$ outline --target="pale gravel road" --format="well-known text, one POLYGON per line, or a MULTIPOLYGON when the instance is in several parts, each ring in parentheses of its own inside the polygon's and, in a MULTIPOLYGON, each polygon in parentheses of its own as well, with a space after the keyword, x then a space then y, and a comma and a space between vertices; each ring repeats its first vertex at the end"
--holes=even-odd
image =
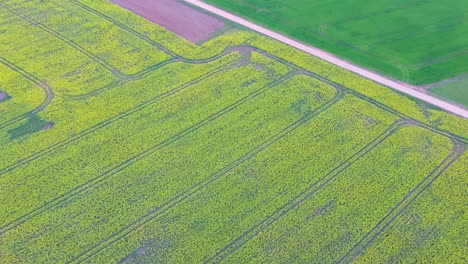
POLYGON ((414 89, 412 85, 406 83, 398 82, 386 77, 366 69, 353 64, 345 60, 338 58, 332 54, 319 49, 315 47, 303 44, 288 37, 258 25, 240 17, 203 2, 200 0, 182 0, 188 3, 207 11, 234 22, 289 45, 300 50, 317 57, 376 82, 426 102, 452 113, 465 118, 468 118, 468 110, 462 107, 443 100, 414 89))

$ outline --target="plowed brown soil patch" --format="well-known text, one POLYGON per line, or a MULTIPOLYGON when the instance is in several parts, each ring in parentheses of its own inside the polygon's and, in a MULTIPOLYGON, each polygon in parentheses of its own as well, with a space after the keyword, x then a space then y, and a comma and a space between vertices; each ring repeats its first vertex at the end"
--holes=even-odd
POLYGON ((193 8, 175 0, 112 0, 110 1, 141 16, 152 22, 157 24, 190 41, 196 43, 208 40, 215 31, 224 26, 224 23, 220 20, 193 8))

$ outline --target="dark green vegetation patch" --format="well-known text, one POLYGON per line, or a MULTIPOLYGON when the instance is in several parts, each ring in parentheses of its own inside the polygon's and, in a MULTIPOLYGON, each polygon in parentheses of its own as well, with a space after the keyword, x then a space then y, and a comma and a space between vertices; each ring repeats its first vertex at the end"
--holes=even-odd
POLYGON ((26 122, 17 127, 13 129, 8 131, 9 134, 11 139, 15 139, 23 136, 43 130, 51 129, 53 127, 53 123, 42 120, 39 116, 35 115, 32 115, 26 122))

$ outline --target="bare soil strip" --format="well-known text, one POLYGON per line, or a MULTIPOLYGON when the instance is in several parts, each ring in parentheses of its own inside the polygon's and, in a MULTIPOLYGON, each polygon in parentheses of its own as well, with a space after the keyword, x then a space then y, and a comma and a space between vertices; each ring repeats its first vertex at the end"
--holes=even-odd
POLYGON ((303 44, 288 37, 258 25, 240 17, 213 6, 205 3, 200 0, 184 0, 184 1, 202 9, 239 24, 272 38, 312 55, 371 80, 421 100, 464 118, 468 118, 468 110, 463 107, 437 98, 420 91, 414 89, 413 86, 407 83, 396 81, 376 73, 372 71, 353 64, 345 60, 338 58, 332 54, 329 53, 312 46, 303 44))
POLYGON ((192 42, 197 43, 208 40, 216 31, 224 26, 223 21, 202 12, 186 5, 175 0, 110 0, 114 3, 139 15, 152 22, 157 24, 178 35, 192 42))

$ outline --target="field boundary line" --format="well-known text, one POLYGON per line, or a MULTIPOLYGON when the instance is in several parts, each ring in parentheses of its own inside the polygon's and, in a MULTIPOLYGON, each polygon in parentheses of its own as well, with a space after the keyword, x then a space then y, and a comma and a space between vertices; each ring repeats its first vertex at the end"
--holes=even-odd
MULTIPOLYGON (((200 64, 208 62, 215 60, 220 56, 226 53, 228 53, 231 48, 231 52, 236 51, 245 47, 249 47, 254 50, 268 57, 273 57, 283 62, 296 68, 300 68, 305 71, 316 77, 319 77, 319 80, 325 81, 329 83, 340 86, 344 88, 355 95, 359 95, 358 97, 367 101, 383 109, 386 109, 393 114, 398 113, 401 115, 398 111, 357 92, 351 89, 335 83, 319 75, 290 62, 271 54, 268 52, 252 46, 248 45, 239 45, 232 47, 227 47, 223 52, 206 59, 194 60, 185 59, 177 54, 178 58, 181 58, 181 62, 196 64, 200 64), (378 103, 379 105, 374 104, 378 103)), ((106 19, 120 27, 121 26, 125 27, 128 31, 140 38, 145 38, 149 41, 153 42, 160 46, 160 44, 152 40, 140 33, 130 28, 95 10, 90 7, 75 0, 68 0, 74 3, 91 12, 96 12, 96 14, 106 19)), ((468 142, 468 139, 462 138, 462 141, 468 142)), ((309 52, 305 52, 318 57, 322 58, 309 52)), ((200 2, 197 0, 188 0, 191 1, 200 2)), ((451 135, 455 137, 460 137, 452 134, 451 135)), ((468 113, 468 109, 464 111, 468 113)), ((417 122, 421 123, 420 121, 414 120, 417 122)), ((325 59, 323 59, 326 61, 331 62, 325 59)), ((409 118, 406 115, 405 118, 409 118)), ((418 98, 419 99, 425 101, 425 100, 418 98)), ((136 73, 137 76, 139 73, 136 73)), ((344 68, 348 70, 350 69, 344 68)), ((391 88, 393 87, 387 86, 391 88)), ((330 63, 334 64, 333 62, 330 63)), ((287 43, 286 44, 291 45, 287 43)))
MULTIPOLYGON (((261 13, 274 19, 282 22, 291 26, 296 30, 306 34, 310 34, 317 35, 324 38, 327 38, 327 36, 322 36, 322 32, 323 28, 327 28, 329 24, 324 24, 320 25, 317 32, 304 27, 300 27, 294 23, 290 20, 278 15, 272 13, 262 9, 261 13)), ((403 80, 407 80, 409 76, 408 71, 399 63, 375 54, 370 53, 360 49, 355 48, 351 46, 344 45, 341 43, 339 43, 333 39, 330 39, 338 44, 355 50, 368 56, 373 57, 399 70, 402 74, 403 80)), ((234 0, 234 2, 238 3, 250 9, 257 10, 250 5, 240 0, 234 0)))
POLYGON ((330 63, 359 75, 363 77, 403 93, 421 100, 464 118, 468 118, 468 110, 463 107, 456 105, 411 88, 410 84, 396 81, 385 76, 376 73, 347 61, 339 58, 334 55, 312 46, 301 43, 281 34, 260 26, 238 16, 198 0, 183 0, 186 2, 204 10, 249 28, 255 31, 281 42, 326 61, 330 63))
MULTIPOLYGON (((216 57, 228 52, 229 49, 240 49, 243 47, 250 47, 254 50, 260 53, 269 57, 273 57, 296 68, 300 68, 308 73, 312 76, 314 76, 320 80, 325 81, 344 88, 349 92, 364 100, 368 101, 370 103, 375 105, 380 108, 397 115, 406 118, 410 118, 419 123, 423 124, 423 123, 411 117, 402 114, 396 110, 387 106, 383 105, 383 104, 356 91, 346 87, 340 84, 335 83, 319 75, 290 62, 271 54, 268 52, 252 46, 248 45, 240 45, 232 47, 227 47, 225 51, 211 57, 212 58, 197 60, 193 60, 185 59, 179 55, 176 55, 182 59, 181 62, 196 64, 200 64, 208 62, 216 59, 216 57)), ((84 8, 89 11, 94 11, 100 13, 96 14, 106 19, 110 19, 110 22, 120 24, 120 23, 95 10, 90 7, 75 0, 68 0, 84 8)), ((138 32, 126 26, 122 25, 128 29, 125 29, 139 37, 143 37, 159 45, 161 45, 138 32)), ((457 137, 464 142, 468 142, 468 139, 453 134, 445 131, 441 134, 449 134, 453 137, 457 137)), ((92 91, 86 96, 93 96, 92 91)), ((425 127, 430 127, 428 124, 424 124, 425 127)), ((438 131, 443 131, 439 129, 432 128, 438 131)), ((317 56, 311 53, 305 52, 315 56, 317 56)), ((189 0, 192 1, 199 1, 197 0, 189 0)), ((323 59, 327 62, 329 60, 323 59)), ((425 100, 418 98, 419 99, 425 101, 425 100)), ((468 110, 465 111, 468 113, 468 110)), ((393 87, 387 86, 391 88, 393 87)), ((330 63, 334 64, 333 62, 330 63)), ((291 45, 287 43, 286 44, 291 45)))
POLYGON ((333 98, 305 116, 297 120, 276 134, 264 141, 263 142, 223 168, 182 192, 182 193, 174 197, 141 217, 130 225, 123 228, 110 236, 93 248, 86 250, 76 257, 67 263, 81 263, 89 259, 146 224, 166 212, 170 209, 178 205, 221 178, 245 162, 251 159, 255 156, 294 131, 341 100, 345 96, 341 89, 336 89, 336 93, 333 98))
POLYGON ((216 253, 215 255, 204 261, 204 263, 219 263, 231 254, 235 252, 245 244, 257 236, 263 231, 292 210, 296 208, 301 204, 327 185, 344 171, 384 142, 395 133, 399 131, 403 127, 411 125, 411 121, 401 119, 396 121, 386 129, 378 136, 333 169, 310 185, 304 190, 257 224, 252 227, 216 253))
POLYGON ((335 263, 350 263, 357 257, 381 234, 411 205, 413 201, 417 199, 425 190, 431 186, 433 182, 439 178, 465 151, 465 145, 458 141, 452 140, 453 148, 449 155, 420 182, 404 196, 402 200, 395 206, 370 230, 352 248, 338 261, 335 263))
POLYGON ((15 117, 0 124, 0 130, 12 124, 26 119, 32 115, 40 112, 46 108, 54 99, 55 95, 51 87, 41 80, 32 74, 13 63, 5 58, 0 56, 0 63, 11 69, 13 71, 19 74, 24 78, 32 82, 42 90, 43 90, 45 97, 42 103, 30 111, 15 117))
POLYGON ((248 95, 238 100, 234 103, 223 108, 217 112, 202 120, 188 127, 155 145, 135 155, 123 162, 101 174, 97 177, 77 186, 63 194, 58 196, 41 206, 4 225, 0 229, 0 236, 16 228, 48 210, 60 205, 76 195, 96 186, 97 186, 111 177, 115 174, 120 172, 132 165, 142 160, 182 138, 194 132, 217 119, 234 110, 241 105, 247 102, 268 90, 286 81, 295 75, 295 73, 290 73, 281 78, 266 85, 252 92, 248 95))

